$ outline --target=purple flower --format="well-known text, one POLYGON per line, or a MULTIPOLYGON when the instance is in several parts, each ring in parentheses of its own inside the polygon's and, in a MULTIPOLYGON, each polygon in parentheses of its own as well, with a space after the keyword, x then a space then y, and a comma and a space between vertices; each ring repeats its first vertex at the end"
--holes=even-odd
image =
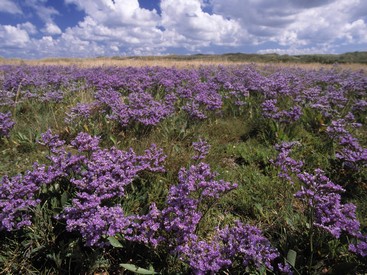
POLYGON ((49 148, 50 152, 55 153, 61 152, 59 151, 63 149, 61 149, 65 143, 65 141, 61 140, 60 140, 58 135, 53 135, 51 129, 48 129, 45 133, 41 134, 41 139, 38 143, 45 146, 49 148))
POLYGON ((260 268, 263 266, 273 271, 272 261, 279 256, 277 250, 271 246, 269 240, 264 237, 259 229, 253 226, 243 224, 239 221, 236 221, 235 225, 231 227, 227 226, 221 230, 217 228, 211 240, 200 240, 196 233, 188 234, 184 242, 178 245, 175 250, 179 255, 179 258, 190 265, 194 274, 204 274, 218 272, 222 269, 230 267, 236 260, 241 261, 243 268, 252 267, 260 268))
POLYGON ((302 113, 302 109, 300 106, 296 105, 291 107, 287 110, 280 110, 277 105, 278 101, 277 99, 269 99, 264 101, 261 105, 264 117, 274 119, 275 121, 288 124, 296 121, 301 117, 302 113))
POLYGON ((88 151, 95 151, 100 148, 99 147, 100 138, 98 137, 91 137, 89 134, 81 132, 77 136, 71 143, 79 152, 88 151))
POLYGON ((355 138, 350 134, 347 134, 341 138, 339 143, 342 147, 340 151, 335 154, 336 158, 347 162, 353 164, 359 164, 366 165, 367 161, 367 149, 363 148, 359 143, 357 139, 355 138))
POLYGON ((59 217, 66 220, 68 231, 79 231, 86 241, 86 245, 93 246, 102 246, 106 245, 105 236, 113 236, 118 233, 125 235, 127 240, 148 243, 154 246, 158 245, 160 238, 155 236, 160 220, 160 215, 158 210, 153 204, 150 211, 147 215, 139 216, 129 216, 125 217, 120 204, 118 203, 125 195, 125 188, 129 185, 137 178, 139 173, 143 171, 161 172, 165 170, 162 164, 165 159, 162 150, 153 145, 145 151, 144 155, 139 156, 131 149, 127 151, 122 151, 113 147, 110 149, 102 149, 98 147, 99 139, 90 136, 82 132, 70 143, 77 148, 80 152, 89 150, 90 154, 88 158, 81 158, 80 164, 83 169, 73 169, 73 173, 70 173, 70 181, 77 191, 71 205, 65 208, 63 212, 59 217))
POLYGON ((291 175, 295 173, 296 174, 301 172, 301 169, 303 165, 303 163, 304 162, 295 160, 289 156, 295 146, 300 146, 300 143, 295 141, 296 142, 284 142, 275 146, 276 150, 280 152, 275 160, 271 160, 271 163, 280 169, 280 173, 278 175, 279 177, 284 179, 288 181, 289 183, 294 184, 294 182, 291 176, 291 175))
POLYGON ((0 230, 6 229, 8 231, 19 229, 25 226, 31 226, 32 209, 40 203, 40 200, 36 198, 36 194, 40 188, 41 184, 48 183, 50 180, 44 166, 39 166, 35 164, 33 171, 27 171, 24 176, 18 175, 11 178, 4 176, 0 183, 0 230))
POLYGON ((338 239, 343 231, 353 236, 355 236, 359 231, 360 224, 356 218, 356 206, 350 203, 344 205, 341 201, 341 196, 338 194, 346 191, 339 185, 333 183, 326 177, 321 169, 316 169, 313 175, 305 172, 298 174, 298 178, 303 184, 300 191, 295 194, 295 197, 301 199, 312 211, 313 215, 314 225, 327 231, 338 239))
POLYGON ((107 236, 115 236, 115 234, 131 234, 130 222, 130 218, 125 216, 123 210, 120 206, 114 206, 110 207, 106 206, 100 206, 97 196, 94 201, 92 197, 88 197, 87 201, 82 202, 77 199, 73 199, 73 206, 64 208, 64 213, 59 217, 66 218, 66 229, 69 231, 78 231, 82 236, 85 241, 87 246, 104 246, 108 244, 104 238, 107 236))
POLYGON ((264 237, 259 229, 250 225, 243 225, 240 221, 236 221, 235 227, 226 227, 218 232, 220 239, 223 244, 222 253, 228 257, 237 257, 241 259, 244 266, 247 266, 253 264, 258 268, 264 265, 269 269, 273 270, 271 262, 280 255, 279 254, 276 249, 272 247, 268 239, 264 237))
POLYGON ((196 153, 192 158, 192 159, 197 160, 201 160, 205 158, 205 157, 208 153, 210 148, 210 144, 209 144, 204 140, 201 139, 197 142, 193 142, 193 147, 196 152, 196 153))
POLYGON ((163 164, 168 156, 164 155, 163 150, 157 147, 156 144, 152 144, 149 149, 144 150, 144 155, 138 156, 137 158, 139 162, 141 170, 145 170, 153 172, 164 172, 166 171, 163 164))
POLYGON ((293 273, 291 269, 291 266, 290 265, 286 263, 286 264, 279 263, 278 266, 279 271, 283 274, 287 274, 292 275, 293 273))
POLYGON ((329 135, 329 136, 333 138, 337 138, 345 136, 349 134, 349 132, 345 129, 346 125, 346 123, 344 119, 340 119, 338 120, 332 121, 330 125, 327 127, 326 131, 329 135))
POLYGON ((64 97, 64 92, 59 90, 57 91, 51 91, 44 93, 41 97, 40 95, 40 100, 43 102, 53 102, 58 103, 62 101, 64 97))
POLYGON ((15 123, 11 118, 12 114, 9 112, 5 113, 1 113, 0 111, 0 138, 3 137, 8 137, 9 135, 10 130, 14 127, 15 123))
POLYGON ((156 206, 154 202, 150 207, 148 214, 140 216, 139 215, 131 217, 131 234, 124 237, 128 240, 141 243, 148 244, 155 248, 159 245, 160 242, 166 239, 161 235, 161 212, 156 206))
POLYGON ((190 266, 194 274, 206 274, 220 271, 223 268, 230 266, 232 262, 228 255, 222 253, 222 248, 221 244, 218 240, 214 240, 209 242, 201 240, 200 241, 196 235, 192 235, 186 242, 177 248, 177 252, 180 252, 180 260, 187 262, 190 266))
POLYGON ((215 180, 217 173, 211 171, 210 166, 204 163, 200 163, 197 165, 193 165, 187 170, 184 168, 181 169, 178 176, 179 180, 179 184, 171 187, 167 199, 167 207, 162 211, 165 230, 174 236, 175 236, 175 241, 179 243, 184 242, 187 237, 191 234, 194 233, 203 215, 200 208, 204 206, 209 207, 209 205, 214 199, 218 199, 221 195, 237 187, 237 184, 235 184, 221 180, 215 180))
POLYGON ((363 257, 366 257, 367 255, 367 236, 365 235, 359 234, 359 236, 357 236, 357 239, 355 244, 351 244, 349 245, 349 249, 350 251, 363 257))
POLYGON ((91 117, 93 113, 97 110, 99 106, 99 102, 96 101, 88 104, 78 103, 77 104, 75 107, 71 108, 70 112, 66 113, 66 117, 65 122, 70 123, 74 121, 75 119, 81 117, 79 118, 87 119, 91 117))

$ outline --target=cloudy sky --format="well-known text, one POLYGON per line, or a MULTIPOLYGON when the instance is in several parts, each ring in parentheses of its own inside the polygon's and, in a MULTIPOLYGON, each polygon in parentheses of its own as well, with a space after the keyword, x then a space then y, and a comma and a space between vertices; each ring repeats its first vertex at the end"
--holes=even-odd
POLYGON ((34 58, 57 57, 86 57, 128 55, 152 55, 243 52, 248 53, 268 53, 275 52, 283 54, 332 53, 367 50, 367 0, 138 0, 0 0, 0 57, 34 58))

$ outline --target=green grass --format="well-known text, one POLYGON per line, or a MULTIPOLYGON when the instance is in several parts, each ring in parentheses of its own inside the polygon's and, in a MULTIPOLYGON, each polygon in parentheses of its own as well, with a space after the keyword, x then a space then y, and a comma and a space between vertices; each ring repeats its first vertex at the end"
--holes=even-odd
MULTIPOLYGON (((363 229, 367 228, 366 184, 367 172, 365 168, 359 175, 342 174, 338 166, 330 156, 335 148, 325 136, 324 131, 314 114, 305 114, 300 122, 292 125, 278 125, 259 116, 258 98, 250 98, 252 104, 242 110, 236 110, 235 115, 230 109, 221 116, 209 118, 203 121, 189 121, 184 114, 179 113, 165 120, 156 127, 148 128, 136 124, 123 129, 115 122, 109 121, 101 114, 96 114, 91 119, 77 121, 68 126, 64 121, 66 112, 78 102, 91 103, 93 90, 86 90, 81 93, 67 95, 61 104, 49 104, 29 101, 19 102, 12 112, 16 124, 9 138, 3 138, 0 143, 0 176, 18 174, 32 168, 34 162, 47 163, 47 151, 36 142, 42 133, 50 128, 68 142, 81 131, 101 137, 101 145, 106 148, 114 146, 120 149, 132 148, 140 154, 154 142, 167 155, 166 174, 146 175, 135 181, 129 188, 123 204, 126 213, 144 213, 152 202, 156 202, 159 209, 163 207, 169 187, 177 183, 177 174, 180 168, 196 163, 191 158, 194 152, 191 144, 202 137, 212 146, 206 160, 213 169, 219 172, 221 179, 238 183, 238 188, 224 196, 211 207, 205 217, 199 230, 203 236, 220 224, 229 224, 236 219, 258 226, 279 250, 284 258, 291 249, 298 253, 297 268, 301 274, 321 272, 327 270, 334 272, 351 264, 357 268, 352 271, 365 269, 365 261, 349 254, 342 242, 320 234, 315 237, 318 249, 315 253, 315 266, 307 267, 308 248, 307 220, 303 212, 305 207, 292 196, 299 189, 299 185, 290 185, 277 177, 279 171, 269 162, 278 155, 273 146, 280 141, 296 140, 303 144, 292 154, 295 159, 304 161, 306 171, 311 171, 317 167, 324 169, 332 180, 341 184, 345 178, 359 182, 348 199, 359 207, 357 213, 363 229)), ((41 270, 54 274, 65 270, 65 266, 70 266, 69 272, 81 272, 92 273, 106 266, 116 270, 116 263, 126 261, 131 255, 133 264, 144 266, 151 264, 167 273, 176 273, 187 268, 173 256, 164 251, 151 254, 144 246, 132 245, 121 251, 85 248, 80 241, 60 240, 64 238, 77 239, 74 233, 64 233, 60 236, 53 235, 55 223, 51 221, 53 213, 50 209, 60 207, 59 201, 48 201, 38 207, 35 212, 33 231, 15 241, 11 239, 10 232, 1 237, 0 267, 7 273, 22 273, 35 274, 41 270)), ((367 132, 365 127, 358 130, 358 136, 364 137, 367 132)))

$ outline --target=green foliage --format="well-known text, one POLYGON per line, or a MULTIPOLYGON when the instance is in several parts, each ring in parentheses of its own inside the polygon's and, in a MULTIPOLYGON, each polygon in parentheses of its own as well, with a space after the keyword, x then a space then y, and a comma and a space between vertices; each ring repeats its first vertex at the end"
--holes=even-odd
MULTIPOLYGON (((31 167, 34 162, 47 163, 48 151, 37 143, 41 133, 50 128, 68 142, 81 131, 101 137, 102 147, 108 148, 114 146, 120 149, 132 148, 139 154, 154 142, 167 156, 165 173, 159 175, 147 173, 136 179, 126 190, 126 197, 121 203, 126 213, 145 214, 151 203, 155 202, 159 210, 163 208, 169 187, 176 184, 179 169, 195 163, 192 159, 193 151, 191 144, 201 138, 207 140, 211 148, 206 160, 226 180, 238 183, 238 188, 219 199, 206 213, 198 231, 204 235, 217 226, 230 223, 237 218, 260 227, 280 252, 284 260, 294 268, 295 273, 306 274, 327 272, 354 271, 366 270, 366 261, 350 254, 345 245, 349 240, 335 240, 320 232, 314 232, 315 251, 310 251, 308 234, 310 227, 305 216, 305 207, 295 200, 293 195, 299 188, 299 183, 290 186, 277 176, 278 171, 271 162, 277 155, 274 145, 283 141, 299 141, 302 145, 292 152, 293 159, 304 161, 304 171, 311 171, 317 167, 323 169, 331 180, 348 189, 345 199, 357 205, 359 219, 364 231, 367 227, 366 183, 367 179, 367 168, 363 167, 357 171, 347 170, 342 163, 335 160, 336 143, 327 136, 326 127, 331 121, 313 109, 305 107, 300 120, 290 124, 282 123, 262 117, 260 105, 264 96, 252 90, 245 106, 236 108, 225 103, 221 116, 210 117, 203 121, 190 120, 182 111, 167 118, 155 127, 145 127, 140 124, 133 124, 123 129, 117 123, 107 119, 104 113, 97 112, 87 119, 79 119, 69 126, 65 122, 65 113, 78 103, 90 103, 93 99, 94 89, 86 89, 76 94, 64 87, 66 95, 61 103, 45 103, 19 100, 13 111, 16 124, 8 139, 3 139, 0 144, 0 176, 22 173, 31 167), (313 259, 309 265, 311 254, 313 259)), ((132 272, 138 274, 159 274, 155 271, 171 274, 188 271, 185 265, 163 248, 152 250, 143 245, 130 244, 121 236, 108 237, 107 240, 112 247, 94 249, 85 247, 78 234, 65 232, 63 222, 55 218, 65 206, 70 205, 75 189, 71 188, 66 179, 60 178, 57 182, 42 188, 39 195, 43 203, 35 208, 32 225, 18 232, 6 232, 0 236, 0 270, 5 274, 87 274, 100 271, 119 272, 132 272)), ((286 61, 293 58, 328 63, 334 60, 331 56, 293 57, 270 55, 264 57, 246 57, 286 61)), ((365 143, 366 127, 362 126, 355 134, 365 143)), ((164 91, 160 86, 153 92, 157 99, 163 97, 164 91)), ((357 54, 339 56, 343 62, 361 55, 357 54)), ((290 98, 284 98, 280 105, 285 108, 293 103, 290 98)), ((242 56, 234 54, 225 56, 230 60, 240 60, 242 56)), ((364 124, 367 116, 361 113, 357 119, 364 124)), ((266 274, 265 268, 259 273, 266 274)))
POLYGON ((159 273, 155 272, 153 268, 150 270, 142 268, 132 264, 120 264, 120 266, 124 268, 124 269, 132 272, 138 274, 157 274, 159 273))

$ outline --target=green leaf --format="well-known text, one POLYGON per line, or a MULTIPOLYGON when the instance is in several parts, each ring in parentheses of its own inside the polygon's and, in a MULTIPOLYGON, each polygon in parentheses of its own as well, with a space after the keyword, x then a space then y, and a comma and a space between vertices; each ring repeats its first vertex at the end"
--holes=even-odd
POLYGON ((115 146, 117 143, 117 141, 115 137, 111 135, 112 136, 109 136, 110 139, 113 143, 115 146))
POLYGON ((120 264, 121 267, 125 268, 125 269, 133 272, 139 274, 159 274, 153 270, 149 270, 142 268, 141 268, 137 266, 132 264, 127 264, 128 263, 124 264, 120 264))
POLYGON ((64 191, 61 196, 61 206, 64 207, 67 203, 68 199, 68 195, 67 191, 64 191))
POLYGON ((291 266, 295 268, 296 259, 297 255, 297 252, 291 249, 290 249, 287 254, 287 261, 291 266))
POLYGON ((113 247, 120 248, 124 247, 123 246, 114 236, 110 236, 107 238, 110 243, 113 247))

